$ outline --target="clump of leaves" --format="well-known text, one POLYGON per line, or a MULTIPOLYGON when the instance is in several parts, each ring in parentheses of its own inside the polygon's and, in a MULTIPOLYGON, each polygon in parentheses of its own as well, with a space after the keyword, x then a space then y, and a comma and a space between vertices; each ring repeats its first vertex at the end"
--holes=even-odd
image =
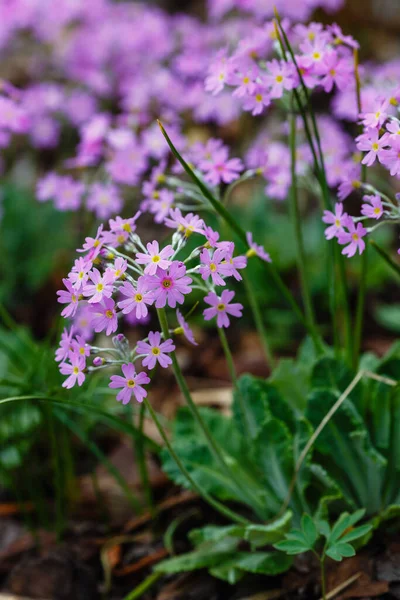
MULTIPOLYGON (((309 519, 318 524, 316 542, 323 536, 328 540, 324 553, 335 560, 354 551, 349 542, 356 539, 350 531, 342 539, 342 533, 364 515, 371 521, 361 529, 363 536, 358 542, 366 542, 365 532, 394 517, 400 510, 400 494, 396 483, 400 470, 398 443, 400 432, 400 345, 396 344, 382 360, 369 353, 361 358, 361 372, 355 373, 329 351, 322 357, 314 356, 307 342, 300 351, 297 360, 283 360, 267 381, 246 374, 240 378, 235 391, 231 417, 225 417, 215 410, 203 409, 201 414, 210 432, 223 448, 226 461, 234 472, 240 488, 232 486, 209 451, 200 431, 188 410, 181 408, 174 423, 173 438, 174 449, 196 483, 223 502, 234 502, 250 520, 274 523, 286 516, 293 527, 299 527, 304 514, 312 515, 304 521, 311 540, 315 537, 309 519), (343 513, 331 530, 329 523, 343 513)), ((224 551, 213 556, 212 565, 204 565, 215 575, 232 581, 245 571, 236 565, 235 575, 217 567, 226 563, 224 539, 228 539, 229 566, 234 564, 232 553, 240 553, 242 546, 227 528, 216 526, 213 535, 220 531, 219 543, 224 551)), ((192 553, 177 558, 158 569, 181 568, 202 564, 196 562, 196 555, 203 552, 198 533, 190 538, 196 547, 192 553)), ((167 450, 163 450, 162 457, 164 470, 176 483, 189 487, 167 450)), ((275 554, 267 543, 255 550, 275 554)), ((301 538, 295 540, 305 552, 309 545, 301 538)), ((246 535, 242 530, 240 540, 246 543, 246 535)))
POLYGON ((288 555, 294 555, 311 552, 317 557, 321 568, 321 582, 323 598, 326 599, 325 572, 325 561, 326 557, 339 562, 344 558, 354 556, 355 550, 352 543, 362 538, 366 539, 373 526, 369 523, 356 527, 355 526, 365 514, 365 510, 361 509, 352 514, 343 512, 331 528, 327 520, 314 521, 308 513, 302 516, 300 529, 294 529, 285 535, 285 540, 279 542, 274 545, 275 548, 284 552, 288 555))

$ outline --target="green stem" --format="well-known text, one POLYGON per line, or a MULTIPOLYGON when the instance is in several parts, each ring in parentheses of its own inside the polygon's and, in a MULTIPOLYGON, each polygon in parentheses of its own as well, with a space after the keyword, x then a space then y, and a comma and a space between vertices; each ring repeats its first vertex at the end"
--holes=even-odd
MULTIPOLYGON (((226 461, 219 446, 212 436, 199 412, 199 411, 191 396, 188 386, 178 363, 175 352, 171 352, 170 356, 172 360, 172 366, 176 380, 183 395, 188 405, 194 419, 202 431, 208 446, 217 463, 228 478, 234 485, 240 498, 245 496, 242 483, 238 481, 235 474, 229 466, 226 461)), ((164 339, 168 339, 169 335, 169 328, 165 309, 157 309, 158 316, 164 339)), ((262 514, 262 507, 259 500, 253 496, 253 502, 250 497, 249 503, 260 517, 262 514)), ((246 490, 248 496, 250 490, 246 490)))
POLYGON ((140 437, 134 439, 136 450, 137 460, 142 484, 148 506, 149 512, 153 518, 155 515, 154 505, 148 470, 146 461, 145 446, 145 441, 143 435, 144 427, 145 405, 141 403, 139 414, 139 427, 140 437))
POLYGON ((237 523, 244 524, 249 524, 248 520, 233 511, 208 494, 203 488, 196 483, 187 470, 174 450, 168 439, 162 426, 156 414, 147 398, 145 398, 146 406, 169 452, 173 458, 177 466, 187 480, 191 487, 212 506, 220 513, 229 519, 237 523))
POLYGON ((251 284, 246 273, 243 273, 243 280, 247 296, 249 301, 257 331, 260 338, 267 363, 272 371, 275 365, 275 360, 273 356, 269 345, 268 338, 258 301, 251 284))
MULTIPOLYGON (((368 270, 368 243, 361 257, 361 274, 360 285, 358 295, 356 313, 354 331, 353 364, 354 369, 358 369, 359 357, 363 329, 365 308, 366 288, 366 282, 368 270)), ((354 49, 354 70, 356 86, 356 92, 357 108, 359 113, 362 113, 361 96, 361 85, 358 66, 358 51, 354 49)), ((367 177, 366 166, 362 164, 361 182, 365 184, 367 177)))
MULTIPOLYGON (((292 216, 295 236, 297 244, 297 260, 300 277, 304 307, 312 338, 317 350, 321 350, 322 345, 316 324, 314 310, 310 291, 307 278, 306 265, 306 259, 302 229, 301 224, 301 216, 298 202, 296 164, 296 114, 292 111, 290 115, 290 130, 289 141, 291 160, 291 192, 290 192, 292 216)), ((292 98, 292 108, 293 110, 293 96, 292 98)))
POLYGON ((397 276, 400 276, 400 267, 389 255, 385 250, 378 245, 375 241, 371 239, 369 243, 374 249, 383 259, 391 269, 395 272, 397 276))
POLYGON ((326 586, 325 567, 325 558, 321 556, 320 561, 321 581, 321 586, 322 600, 326 600, 326 586))
POLYGON ((144 581, 131 592, 126 596, 125 596, 123 600, 136 600, 140 598, 146 592, 163 576, 159 573, 153 573, 147 577, 144 581))

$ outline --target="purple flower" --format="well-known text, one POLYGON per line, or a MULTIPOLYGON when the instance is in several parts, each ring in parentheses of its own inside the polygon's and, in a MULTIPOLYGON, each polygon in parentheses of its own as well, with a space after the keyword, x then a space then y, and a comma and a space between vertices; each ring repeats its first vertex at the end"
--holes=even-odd
POLYGON ((74 333, 74 327, 71 327, 70 332, 66 327, 61 335, 61 339, 58 350, 56 350, 55 357, 56 362, 64 362, 69 355, 72 348, 72 341, 74 333))
POLYGON ((339 233, 343 232, 345 230, 343 228, 347 221, 348 216, 347 213, 343 213, 343 203, 335 203, 335 213, 325 210, 322 219, 324 223, 330 224, 330 227, 325 229, 325 235, 327 240, 330 240, 335 237, 338 237, 339 233))
POLYGON ((285 90, 292 90, 298 83, 298 78, 296 70, 293 64, 275 59, 267 63, 268 75, 264 76, 264 81, 270 88, 269 93, 271 98, 278 99, 276 98, 281 98, 285 90))
POLYGON ((217 318, 217 326, 221 328, 230 326, 230 321, 228 315, 231 315, 237 317, 241 317, 242 315, 243 306, 239 303, 230 303, 235 295, 234 291, 224 290, 219 298, 214 292, 210 292, 203 300, 212 307, 203 310, 203 316, 206 321, 210 320, 216 316, 217 318))
POLYGON ((64 286, 66 287, 66 290, 61 290, 57 291, 58 298, 58 302, 64 304, 68 304, 61 313, 61 316, 66 317, 64 318, 72 317, 75 315, 78 305, 78 301, 79 299, 77 291, 73 287, 71 282, 67 279, 63 279, 64 286))
POLYGON ((390 176, 400 176, 400 137, 396 136, 395 138, 391 137, 390 144, 390 148, 382 150, 380 156, 380 161, 386 168, 390 170, 390 176))
POLYGON ((93 283, 87 283, 83 289, 83 295, 91 298, 87 301, 90 303, 96 303, 101 301, 105 297, 110 298, 112 295, 114 287, 114 277, 112 272, 107 271, 102 275, 95 267, 89 274, 89 278, 93 283))
POLYGON ((356 225, 351 217, 347 217, 345 225, 349 232, 344 231, 339 233, 338 238, 338 243, 342 245, 349 244, 342 250, 342 254, 352 257, 358 250, 361 255, 365 248, 365 243, 362 238, 367 234, 367 230, 364 228, 360 222, 356 225))
POLYGON ((86 342, 86 341, 82 336, 78 335, 77 335, 75 339, 72 341, 72 348, 71 353, 74 354, 80 355, 84 357, 86 357, 90 355, 90 347, 86 342))
POLYGON ((119 212, 123 206, 123 201, 120 195, 118 188, 114 185, 110 183, 106 184, 98 183, 94 183, 90 188, 86 201, 87 208, 96 214, 99 219, 107 219, 109 216, 119 212))
POLYGON ((180 326, 174 330, 175 335, 176 334, 181 334, 183 333, 188 341, 194 345, 198 345, 195 339, 192 331, 179 310, 177 308, 176 313, 177 319, 180 326))
POLYGON ((71 364, 65 362, 60 365, 60 370, 61 374, 70 376, 63 382, 62 386, 68 389, 72 388, 77 382, 79 387, 84 383, 85 377, 84 370, 86 365, 85 358, 82 356, 74 353, 69 356, 71 364))
POLYGON ((96 333, 98 333, 105 330, 107 336, 109 335, 117 330, 118 326, 118 319, 115 310, 115 301, 111 298, 104 297, 101 301, 91 305, 92 319, 92 325, 96 333))
POLYGON ((175 308, 177 303, 181 305, 184 301, 184 294, 190 293, 191 289, 190 285, 192 281, 191 277, 186 276, 186 267, 181 261, 174 261, 167 272, 159 268, 154 276, 144 276, 148 289, 153 291, 153 296, 156 308, 163 308, 166 304, 172 308, 175 308))
POLYGON ((174 254, 174 250, 172 246, 168 245, 160 251, 158 241, 154 241, 146 245, 148 254, 142 253, 136 253, 136 262, 139 264, 145 264, 146 266, 144 272, 149 275, 154 275, 159 267, 161 270, 167 270, 171 264, 171 261, 166 260, 174 254))
POLYGON ((199 269, 199 271, 204 281, 206 280, 211 276, 212 281, 214 285, 221 286, 226 286, 225 282, 220 275, 223 273, 223 267, 221 270, 221 263, 226 257, 226 250, 220 249, 215 250, 212 255, 208 249, 203 249, 200 255, 200 259, 202 264, 199 269))
POLYGON ((383 207, 381 199, 378 195, 365 195, 362 199, 368 202, 362 205, 361 210, 361 214, 370 218, 374 219, 378 219, 382 216, 383 212, 383 207))
POLYGON ((255 89, 253 93, 245 98, 243 105, 243 109, 251 112, 253 116, 259 115, 263 112, 264 108, 268 107, 271 103, 271 98, 265 86, 266 85, 257 84, 255 89))
POLYGON ((389 110, 389 103, 386 99, 380 103, 380 105, 373 112, 363 113, 361 116, 363 125, 368 128, 380 128, 387 118, 389 110))
POLYGON ((189 237, 193 233, 198 233, 202 234, 204 231, 204 221, 197 215, 192 214, 194 213, 189 213, 183 216, 179 208, 170 209, 169 213, 169 217, 165 218, 164 224, 168 227, 174 228, 185 235, 185 237, 189 237))
POLYGON ((80 290, 87 283, 90 271, 92 267, 92 262, 84 258, 80 258, 75 260, 74 265, 69 275, 69 280, 72 282, 73 286, 76 290, 80 290))
POLYGON ((145 319, 148 314, 148 310, 147 305, 153 304, 154 300, 153 296, 148 287, 143 277, 139 277, 136 290, 130 282, 125 282, 120 289, 120 293, 127 299, 118 302, 118 306, 122 311, 126 315, 133 313, 138 320, 145 319))
POLYGON ((133 394, 136 399, 140 404, 147 395, 147 391, 141 386, 149 383, 150 379, 145 372, 136 373, 133 363, 122 364, 122 370, 124 377, 116 375, 111 376, 111 381, 108 387, 116 389, 122 388, 120 392, 117 395, 117 400, 125 404, 129 403, 133 394))
POLYGON ((87 259, 90 260, 94 260, 98 255, 102 247, 103 224, 98 227, 95 238, 89 237, 85 237, 85 242, 82 248, 77 250, 77 252, 88 252, 87 259))
POLYGON ((164 368, 168 367, 168 365, 172 364, 172 359, 166 354, 175 350, 175 346, 171 338, 161 343, 161 334, 158 332, 149 332, 148 338, 149 342, 139 341, 136 348, 136 352, 140 355, 145 355, 145 357, 142 361, 142 365, 150 369, 154 368, 157 362, 164 368))
POLYGON ((127 269, 128 264, 126 259, 122 258, 123 257, 118 257, 115 261, 113 266, 111 267, 107 267, 106 272, 111 274, 114 280, 115 281, 121 278, 124 274, 127 269))
POLYGON ((384 133, 380 139, 379 136, 379 129, 368 129, 365 133, 360 135, 356 139, 358 149, 364 151, 368 151, 362 161, 363 164, 370 166, 375 162, 376 158, 381 159, 383 146, 384 147, 388 145, 389 133, 384 133))
POLYGON ((249 249, 246 254, 246 257, 257 256, 266 262, 272 262, 269 254, 265 250, 263 246, 257 244, 253 241, 253 237, 251 232, 246 232, 246 239, 249 246, 249 249))
POLYGON ((58 184, 55 192, 54 199, 56 207, 61 211, 76 210, 80 207, 84 190, 84 185, 80 182, 75 180, 69 176, 58 177, 58 184))
POLYGON ((42 202, 47 201, 53 199, 56 195, 59 184, 60 177, 56 174, 51 172, 38 180, 36 187, 36 196, 38 200, 42 202))

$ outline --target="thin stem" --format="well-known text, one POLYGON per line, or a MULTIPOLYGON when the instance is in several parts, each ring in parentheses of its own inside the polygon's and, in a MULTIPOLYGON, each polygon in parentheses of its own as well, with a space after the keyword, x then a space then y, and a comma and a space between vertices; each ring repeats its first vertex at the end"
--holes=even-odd
POLYGON ((391 269, 395 272, 397 276, 400 276, 400 267, 389 255, 385 250, 378 245, 375 241, 371 239, 369 243, 375 250, 383 259, 391 269))
MULTIPOLYGON (((306 259, 302 229, 301 224, 301 218, 298 200, 297 185, 296 162, 296 116, 294 112, 290 113, 290 129, 289 142, 291 158, 291 192, 290 192, 292 216, 295 236, 297 244, 297 259, 303 298, 306 316, 314 343, 317 349, 321 349, 321 344, 320 337, 317 330, 313 305, 307 278, 306 267, 306 259)), ((293 107, 293 96, 292 98, 292 109, 293 107)))
POLYGON ((272 371, 276 363, 269 345, 267 333, 262 316, 259 304, 253 288, 246 273, 243 273, 243 280, 247 296, 249 301, 257 331, 261 342, 267 363, 272 371))
MULTIPOLYGON (((176 380, 184 397, 195 420, 203 433, 209 448, 216 461, 222 470, 234 485, 240 498, 246 498, 249 503, 260 517, 263 513, 263 508, 258 498, 252 495, 248 498, 250 493, 248 489, 244 492, 242 483, 238 481, 235 474, 227 463, 224 457, 221 449, 211 434, 199 412, 198 408, 192 398, 185 379, 178 363, 175 352, 171 352, 170 356, 172 360, 172 366, 176 380)), ((157 309, 158 316, 164 339, 168 339, 169 333, 169 329, 166 314, 164 309, 157 309)))
POLYGON ((125 596, 123 600, 136 600, 143 596, 143 594, 147 591, 162 577, 162 573, 157 573, 155 572, 150 575, 138 586, 133 590, 126 596, 125 596))
POLYGON ((156 414, 147 398, 145 398, 146 406, 167 448, 179 469, 187 480, 191 487, 212 506, 220 513, 229 519, 237 523, 248 524, 248 520, 233 511, 208 494, 209 493, 196 483, 187 470, 174 450, 168 439, 162 426, 156 414))
POLYGON ((326 586, 325 565, 325 558, 324 556, 320 558, 320 564, 321 582, 321 586, 322 600, 326 600, 326 586))
MULTIPOLYGON (((359 357, 364 320, 366 289, 366 282, 368 270, 368 253, 369 247, 367 244, 361 258, 361 274, 360 285, 358 295, 354 331, 353 362, 353 368, 358 369, 359 357)), ((362 113, 361 94, 361 85, 359 71, 358 51, 355 48, 354 53, 354 69, 356 88, 356 96, 358 113, 362 113)), ((364 185, 367 179, 366 166, 362 164, 361 181, 364 185)))
POLYGON ((145 405, 141 403, 139 414, 139 429, 140 437, 134 439, 136 450, 137 461, 139 469, 141 480, 149 510, 152 517, 155 517, 155 512, 153 499, 146 459, 145 446, 145 440, 143 436, 144 427, 145 405))

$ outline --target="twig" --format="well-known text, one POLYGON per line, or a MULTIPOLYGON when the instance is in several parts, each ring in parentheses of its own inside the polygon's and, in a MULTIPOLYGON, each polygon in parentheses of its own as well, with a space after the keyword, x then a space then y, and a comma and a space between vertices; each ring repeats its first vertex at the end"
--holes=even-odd
MULTIPOLYGON (((357 580, 362 575, 362 571, 354 575, 344 582, 339 585, 326 595, 326 600, 330 600, 333 598, 340 592, 344 589, 349 586, 357 580)), ((319 599, 322 600, 322 598, 319 599)))

